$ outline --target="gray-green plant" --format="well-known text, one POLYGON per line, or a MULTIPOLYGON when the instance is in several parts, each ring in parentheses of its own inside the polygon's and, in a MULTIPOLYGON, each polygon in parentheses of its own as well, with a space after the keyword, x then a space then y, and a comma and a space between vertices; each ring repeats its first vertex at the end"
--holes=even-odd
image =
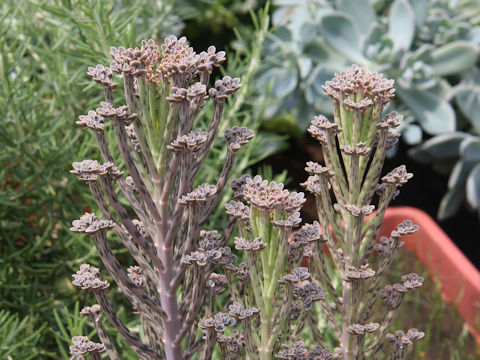
POLYGON ((273 359, 349 359, 380 358, 385 340, 390 342, 390 359, 405 359, 408 346, 425 335, 415 329, 388 334, 389 327, 406 293, 421 286, 424 279, 415 274, 402 275, 401 283, 382 287, 382 280, 402 244, 401 238, 416 231, 419 227, 406 220, 375 245, 385 209, 411 176, 403 165, 380 177, 386 153, 398 140, 399 135, 391 131, 400 125, 402 117, 394 111, 382 118, 381 114, 394 94, 393 81, 355 66, 325 84, 324 89, 333 102, 334 122, 321 115, 315 117, 308 130, 321 144, 325 166, 312 162, 307 163, 308 180, 302 185, 315 196, 319 221, 305 225, 293 235, 291 231, 301 223, 300 210, 305 200, 304 194, 285 190, 283 184, 244 175, 231 182, 235 200, 225 205, 229 219, 222 232, 205 228, 232 171, 237 152, 253 138, 253 130, 235 126, 225 131, 227 154, 215 183, 195 186, 195 178, 213 143, 221 121, 226 101, 241 87, 240 79, 225 76, 206 92, 212 70, 225 62, 225 53, 212 47, 197 55, 182 37, 168 36, 160 47, 152 40, 142 42, 141 48, 112 48, 110 67, 99 65, 89 68, 88 75, 104 89, 105 101, 78 119, 78 125, 95 133, 104 162, 89 159, 74 163, 72 173, 89 186, 103 217, 88 212, 72 223, 71 231, 90 236, 106 269, 138 316, 142 330, 136 331, 126 326, 107 293, 110 283, 101 276, 99 268, 83 263, 73 277, 73 285, 93 293, 97 303, 81 309, 81 314, 92 318, 100 343, 80 334, 73 337, 70 351, 73 359, 82 359, 85 354, 98 360, 105 351, 112 360, 121 357, 103 321, 104 316, 139 358, 174 360, 188 358, 211 359, 218 341, 222 358, 273 359), (311 306, 316 302, 320 303, 336 340, 336 349, 332 352, 311 306), (113 230, 136 264, 125 269, 112 249, 107 230, 113 230), (207 129, 196 128, 196 119, 209 99, 214 103, 214 113, 207 129), (335 286, 325 265, 325 244, 343 281, 335 286), (114 72, 122 76, 126 105, 116 105, 114 72), (233 242, 237 251, 246 253, 247 262, 238 264, 228 245, 236 226, 239 231, 233 242), (308 354, 301 336, 307 325, 317 346, 308 354), (114 156, 106 134, 112 127, 123 165, 114 156), (219 313, 216 299, 228 284, 229 291, 219 313), (386 309, 382 313, 374 310, 380 296, 386 309), (300 266, 304 256, 309 259, 310 269, 300 266), (372 200, 376 193, 378 198, 376 214, 372 200), (242 330, 226 330, 238 323, 242 330))
MULTIPOLYGON (((81 115, 86 107, 100 102, 95 86, 88 81, 85 71, 92 62, 108 60, 109 44, 121 43, 132 47, 138 38, 149 36, 160 38, 168 31, 176 33, 183 28, 182 20, 186 17, 184 2, 143 0, 139 1, 82 0, 78 1, 35 0, 9 1, 0 4, 0 44, 2 51, 0 62, 0 98, 5 105, 0 110, 1 127, 0 138, 2 151, 0 155, 0 234, 1 241, 0 264, 0 307, 21 319, 27 318, 29 325, 15 340, 19 346, 12 347, 10 354, 13 358, 25 356, 22 349, 30 347, 32 352, 45 359, 58 357, 57 343, 61 348, 65 348, 65 336, 60 336, 60 321, 67 321, 66 315, 58 309, 60 303, 74 302, 79 296, 69 284, 71 269, 82 262, 89 261, 98 266, 91 244, 71 235, 64 223, 83 210, 92 198, 82 190, 81 184, 67 180, 66 172, 76 157, 93 157, 99 155, 95 139, 89 134, 71 129, 72 114, 81 115), (28 333, 42 334, 33 342, 28 333), (57 321, 53 321, 52 309, 57 309, 57 321), (71 86, 75 83, 87 86, 71 86)), ((256 129, 253 112, 247 112, 255 86, 246 79, 256 75, 258 61, 248 61, 260 55, 266 30, 264 26, 261 30, 245 28, 235 56, 230 56, 228 66, 243 77, 244 86, 234 104, 236 111, 227 106, 226 122, 237 121, 256 129)), ((244 168, 275 151, 279 138, 259 135, 257 141, 268 142, 272 145, 268 151, 261 151, 252 143, 242 162, 234 169, 240 176, 244 168)), ((205 171, 200 172, 206 179, 219 165, 207 158, 205 171)), ((224 147, 218 145, 217 158, 225 156, 224 147)))
POLYGON ((442 220, 453 216, 463 203, 467 203, 468 207, 476 211, 480 219, 480 112, 480 70, 476 68, 475 72, 465 74, 461 82, 452 89, 451 95, 454 99, 464 123, 463 131, 459 131, 438 135, 426 141, 422 144, 410 150, 409 155, 418 161, 427 164, 432 164, 437 171, 444 174, 449 174, 448 190, 442 199, 438 211, 438 218, 442 220))
MULTIPOLYGON (((477 87, 475 83, 476 64, 480 54, 480 2, 473 0, 405 0, 383 1, 357 0, 313 0, 309 1, 279 0, 274 2, 278 7, 272 17, 277 29, 273 32, 266 56, 269 61, 261 81, 265 84, 265 93, 274 98, 265 114, 276 122, 281 121, 285 113, 291 113, 303 130, 314 112, 331 113, 332 109, 320 86, 335 73, 351 63, 366 65, 373 70, 380 71, 396 81, 397 97, 388 108, 404 115, 404 124, 397 131, 402 132, 404 141, 411 145, 420 144, 425 135, 443 135, 433 142, 441 162, 447 157, 457 156, 463 151, 458 146, 453 156, 448 144, 443 141, 453 131, 468 132, 478 136, 478 117, 473 110, 479 107, 477 87)), ((454 214, 466 192, 468 204, 478 210, 478 170, 471 172, 469 186, 465 186, 466 179, 455 180, 455 173, 460 167, 462 173, 470 171, 474 166, 467 169, 460 157, 452 174, 448 192, 445 196, 439 211, 439 218, 443 219, 454 214)))

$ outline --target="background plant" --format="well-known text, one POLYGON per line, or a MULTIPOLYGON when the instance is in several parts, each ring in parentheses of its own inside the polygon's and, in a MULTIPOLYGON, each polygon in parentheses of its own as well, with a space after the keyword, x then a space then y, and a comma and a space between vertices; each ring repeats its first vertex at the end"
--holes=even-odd
POLYGON ((210 358, 216 340, 224 358, 271 359, 274 355, 281 359, 348 359, 377 358, 405 359, 408 353, 407 346, 424 337, 424 333, 415 329, 388 334, 392 322, 406 293, 423 285, 424 279, 413 273, 401 277, 401 282, 383 287, 383 280, 403 244, 402 238, 419 229, 407 219, 376 245, 376 241, 386 207, 398 194, 401 188, 412 176, 403 165, 380 177, 386 153, 398 140, 399 135, 391 131, 400 125, 402 117, 394 111, 381 118, 383 110, 394 95, 393 81, 354 65, 349 72, 343 72, 325 84, 324 89, 334 104, 334 122, 321 115, 316 116, 309 127, 310 134, 321 143, 325 166, 312 162, 307 163, 308 180, 302 184, 315 198, 319 221, 304 225, 292 235, 292 229, 301 224, 300 210, 305 200, 304 194, 285 190, 283 184, 245 176, 232 181, 235 200, 225 205, 231 221, 238 226, 239 236, 234 239, 235 249, 246 254, 247 262, 237 264, 236 258, 220 264, 202 246, 187 259, 189 264, 195 259, 206 257, 206 268, 222 265, 224 272, 214 293, 221 293, 223 285, 228 284, 230 300, 222 311, 212 316, 208 314, 199 325, 204 333, 205 346, 201 358, 210 358), (315 303, 320 304, 326 321, 319 321, 313 309, 315 303), (316 344, 309 355, 303 338, 304 334, 316 344), (327 269, 325 247, 331 256, 333 267, 327 269), (300 266, 304 257, 308 257, 309 269, 300 266), (383 311, 374 307, 380 297, 383 303, 383 311), (226 330, 237 324, 242 326, 233 331, 226 330), (391 344, 388 350, 385 343, 387 339, 391 344), (372 214, 364 226, 364 219, 372 214))
MULTIPOLYGON (((404 115, 404 124, 397 130, 403 133, 402 139, 408 144, 415 145, 432 136, 460 131, 478 136, 478 122, 474 112, 479 107, 475 66, 478 60, 480 40, 480 6, 477 1, 415 0, 376 1, 362 0, 317 0, 311 1, 280 0, 272 2, 277 6, 272 18, 277 28, 270 38, 266 53, 269 62, 261 80, 266 85, 264 91, 275 99, 266 110, 267 125, 277 129, 281 122, 297 123, 304 130, 315 112, 331 113, 332 109, 320 86, 335 73, 354 62, 383 73, 395 80, 398 95, 388 108, 404 115)), ((478 174, 471 160, 462 161, 463 152, 458 145, 452 150, 453 141, 445 142, 443 136, 434 141, 437 164, 445 163, 445 159, 457 161, 456 169, 452 171, 453 162, 445 171, 452 172, 449 189, 439 210, 439 219, 453 215, 467 192, 468 203, 473 209, 478 209, 478 174), (459 171, 462 175, 456 178, 459 171)))

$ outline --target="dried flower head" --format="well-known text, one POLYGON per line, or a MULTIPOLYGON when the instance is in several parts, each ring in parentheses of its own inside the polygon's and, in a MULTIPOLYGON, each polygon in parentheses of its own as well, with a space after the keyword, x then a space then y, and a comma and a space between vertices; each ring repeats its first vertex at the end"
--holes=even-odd
POLYGON ((306 166, 305 171, 311 175, 315 175, 331 177, 335 175, 335 173, 328 168, 317 163, 317 162, 310 161, 306 163, 307 167, 306 166))
POLYGON ((362 335, 366 333, 371 333, 375 331, 381 326, 377 323, 370 323, 365 325, 359 324, 354 324, 347 327, 347 332, 348 332, 353 335, 362 335))
POLYGON ((106 289, 111 285, 106 281, 101 281, 99 274, 99 269, 92 266, 88 264, 82 264, 79 270, 71 276, 75 279, 72 282, 73 285, 79 287, 83 290, 89 290, 106 289))
POLYGON ((69 349, 71 354, 77 359, 83 359, 83 355, 90 353, 100 353, 105 352, 106 348, 103 344, 99 343, 95 343, 89 339, 85 336, 76 336, 72 338, 73 345, 69 349))
POLYGON ((352 155, 367 156, 370 154, 371 148, 367 147, 365 142, 361 142, 356 145, 357 146, 347 145, 341 145, 340 147, 341 151, 345 153, 345 154, 352 155))
POLYGON ((241 221, 248 221, 249 217, 249 207, 244 204, 244 203, 233 200, 225 204, 226 212, 231 218, 233 218, 237 219, 241 221))
POLYGON ((403 118, 404 117, 395 112, 391 112, 386 115, 383 118, 377 125, 378 130, 387 130, 396 128, 401 125, 403 118))
POLYGON ((222 274, 212 273, 209 277, 206 284, 207 288, 209 288, 213 295, 214 296, 218 296, 222 293, 223 293, 225 289, 225 285, 227 284, 227 280, 226 276, 222 274))
POLYGON ((237 329, 233 329, 231 335, 229 336, 223 334, 217 336, 217 342, 220 343, 225 343, 228 351, 234 354, 242 354, 245 349, 245 343, 244 334, 240 333, 237 329))
POLYGON ((179 39, 173 35, 169 35, 161 46, 161 52, 160 61, 156 71, 158 75, 164 78, 168 78, 178 76, 189 79, 193 78, 197 71, 196 67, 200 57, 195 53, 194 49, 187 44, 187 40, 184 36, 179 39))
POLYGON ((272 210, 282 205, 282 203, 289 197, 289 192, 283 188, 283 184, 278 184, 272 180, 269 184, 267 180, 264 180, 258 175, 253 178, 245 178, 245 182, 243 186, 243 192, 242 190, 243 197, 250 205, 261 209, 272 210))
POLYGON ((180 151, 185 150, 193 152, 198 152, 203 146, 208 139, 208 132, 201 130, 192 130, 186 135, 180 136, 169 145, 168 144, 167 148, 173 151, 180 151))
POLYGON ((99 220, 94 213, 85 213, 79 220, 75 220, 72 222, 72 226, 70 230, 77 233, 84 233, 91 236, 102 230, 108 230, 113 228, 114 224, 112 220, 99 220))
POLYGON ((100 314, 101 313, 101 309, 100 305, 96 304, 95 305, 89 306, 84 307, 80 312, 81 317, 82 316, 93 317, 100 314))
POLYGON ((75 122, 83 129, 90 129, 96 132, 97 133, 102 134, 104 131, 104 118, 96 113, 94 110, 90 110, 87 115, 80 115, 79 120, 75 122))
POLYGON ((226 55, 225 51, 221 51, 217 52, 215 46, 210 46, 207 50, 200 53, 199 56, 197 67, 199 71, 203 71, 211 73, 215 67, 220 67, 222 63, 226 60, 225 55, 226 55))
POLYGON ((351 267, 347 267, 345 271, 345 279, 346 281, 350 281, 361 280, 370 278, 374 276, 376 272, 372 269, 368 267, 368 263, 358 268, 351 267))
POLYGON ((382 176, 382 181, 389 185, 397 187, 399 187, 403 185, 408 182, 408 180, 412 178, 413 174, 407 172, 406 167, 405 165, 401 165, 391 171, 383 177, 382 176))
POLYGON ((87 75, 91 77, 96 83, 104 87, 105 88, 109 88, 113 89, 118 85, 112 81, 113 72, 112 71, 109 67, 106 67, 100 64, 99 64, 95 67, 88 67, 87 75))
POLYGON ((236 319, 237 320, 243 320, 250 317, 257 315, 260 311, 260 310, 254 307, 248 308, 249 309, 244 309, 243 305, 237 302, 233 302, 233 304, 229 305, 229 315, 236 319))
POLYGON ((208 318, 204 320, 199 323, 199 327, 203 329, 212 328, 219 334, 223 334, 225 330, 225 327, 230 327, 236 325, 236 319, 229 317, 229 314, 225 312, 219 312, 221 313, 215 314, 213 318, 208 318))
POLYGON ((401 277, 401 280, 403 285, 406 289, 411 290, 422 286, 424 281, 424 278, 419 276, 415 273, 410 273, 412 274, 405 275, 401 277))
POLYGON ((251 239, 251 240, 240 237, 235 237, 234 243, 235 245, 235 249, 242 251, 260 251, 266 248, 267 244, 263 242, 261 238, 257 238, 251 239))
POLYGON ((306 358, 304 356, 307 352, 307 350, 303 341, 298 341, 291 345, 283 344, 282 343, 281 348, 282 350, 275 355, 279 359, 286 359, 297 360, 306 358))
POLYGON ((294 214, 289 215, 287 219, 283 220, 274 220, 270 222, 276 227, 283 228, 287 228, 291 229, 291 228, 299 226, 302 220, 300 217, 300 213, 298 212, 292 213, 294 214))
POLYGON ((204 202, 209 198, 215 195, 217 189, 215 185, 207 184, 206 183, 201 185, 188 194, 182 196, 178 201, 180 203, 185 205, 190 204, 196 204, 204 202))
POLYGON ((326 94, 336 101, 343 101, 346 99, 359 98, 368 98, 374 102, 378 101, 383 105, 387 104, 392 97, 393 99, 395 92, 393 80, 384 79, 383 75, 375 72, 371 73, 366 67, 360 68, 356 65, 353 65, 350 71, 337 74, 334 77, 331 81, 327 81, 322 87, 326 94))
POLYGON ((233 79, 229 76, 225 76, 220 80, 215 81, 215 88, 211 88, 209 91, 209 96, 215 101, 225 101, 228 95, 232 94, 238 90, 241 86, 240 79, 238 78, 233 78, 233 79))
POLYGON ((254 132, 246 127, 239 127, 235 126, 231 129, 225 130, 224 134, 228 144, 228 149, 233 152, 237 152, 241 147, 249 142, 254 136, 254 132))
POLYGON ((320 285, 318 285, 313 282, 304 281, 295 286, 295 293, 302 301, 304 305, 305 310, 307 311, 311 310, 313 302, 315 302, 324 300, 326 298, 327 294, 320 285))
POLYGON ((286 275, 279 279, 279 283, 282 284, 293 283, 297 283, 301 281, 307 280, 309 279, 311 275, 306 267, 299 267, 294 269, 291 273, 287 274, 286 275))
POLYGON ((130 279, 134 283, 139 287, 141 288, 145 288, 146 286, 146 279, 144 275, 143 274, 141 267, 137 266, 130 266, 127 270, 127 275, 130 279))
POLYGON ((307 131, 316 139, 322 143, 327 143, 327 136, 334 135, 340 133, 342 129, 339 124, 334 122, 330 122, 324 115, 319 115, 314 117, 307 131))

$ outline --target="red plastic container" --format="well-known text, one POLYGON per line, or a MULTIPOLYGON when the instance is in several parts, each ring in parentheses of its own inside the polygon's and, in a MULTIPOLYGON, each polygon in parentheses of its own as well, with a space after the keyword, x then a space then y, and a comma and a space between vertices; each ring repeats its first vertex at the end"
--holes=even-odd
POLYGON ((411 220, 420 227, 419 231, 402 239, 405 243, 405 247, 414 251, 419 259, 428 269, 432 277, 440 282, 442 295, 446 301, 453 304, 468 325, 470 331, 475 338, 477 343, 480 344, 480 273, 431 217, 421 210, 411 207, 392 207, 387 209, 380 232, 381 236, 388 236, 393 229, 404 220, 411 220))

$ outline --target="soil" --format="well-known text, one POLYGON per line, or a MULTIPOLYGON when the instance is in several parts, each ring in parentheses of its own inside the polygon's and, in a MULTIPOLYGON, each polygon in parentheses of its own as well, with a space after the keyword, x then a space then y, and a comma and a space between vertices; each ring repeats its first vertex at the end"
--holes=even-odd
MULTIPOLYGON (((429 166, 419 164, 407 155, 408 147, 401 142, 396 156, 386 160, 384 167, 384 173, 402 164, 406 165, 409 172, 413 173, 414 177, 402 188, 400 194, 390 205, 394 206, 406 205, 420 208, 435 219, 441 199, 447 190, 448 177, 437 173, 429 166)), ((260 165, 271 165, 274 174, 281 173, 284 169, 288 170, 289 183, 285 185, 290 189, 300 189, 299 184, 306 180, 307 175, 304 169, 306 161, 313 161, 322 162, 320 145, 307 134, 303 138, 290 140, 288 150, 276 154, 266 159, 255 167, 253 174, 260 165)), ((439 223, 442 228, 477 268, 480 268, 480 248, 477 243, 479 226, 480 222, 476 214, 467 210, 463 205, 455 216, 439 223)), ((314 201, 309 197, 302 212, 302 219, 308 223, 316 219, 316 213, 314 201)))

